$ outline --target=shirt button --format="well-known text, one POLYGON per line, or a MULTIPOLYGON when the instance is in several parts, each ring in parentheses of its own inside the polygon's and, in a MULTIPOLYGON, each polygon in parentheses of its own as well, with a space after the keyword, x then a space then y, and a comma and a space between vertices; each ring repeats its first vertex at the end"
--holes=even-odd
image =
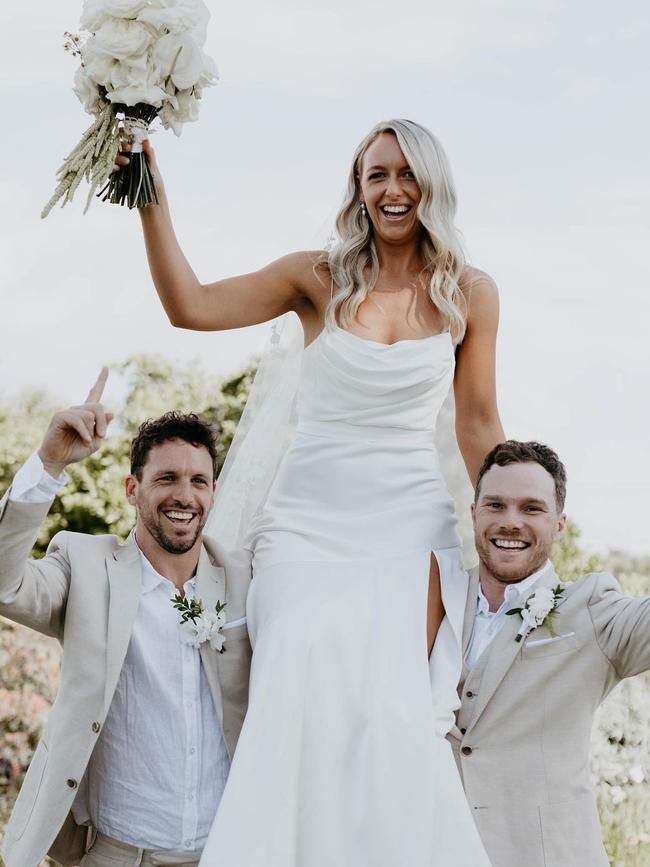
POLYGON ((67 780, 67 786, 73 789, 77 787, 77 781, 71 778, 67 780))
POLYGON ((190 755, 194 755, 196 751, 194 747, 191 747, 189 751, 190 755))
POLYGON ((91 728, 94 733, 98 733, 100 730, 101 726, 99 722, 95 721, 94 723, 93 721, 91 728))
POLYGON ((188 850, 191 845, 191 841, 190 839, 186 839, 184 842, 184 844, 188 850))
POLYGON ((466 693, 466 697, 471 698, 472 698, 476 695, 475 694, 473 691, 469 690, 466 693))
POLYGON ((472 754, 472 748, 468 746, 464 746, 463 748, 462 746, 461 752, 463 755, 468 756, 472 754))

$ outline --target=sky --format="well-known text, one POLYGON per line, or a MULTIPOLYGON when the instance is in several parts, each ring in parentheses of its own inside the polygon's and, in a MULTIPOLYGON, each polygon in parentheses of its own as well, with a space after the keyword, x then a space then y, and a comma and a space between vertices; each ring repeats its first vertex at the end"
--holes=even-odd
MULTIPOLYGON (((321 248, 328 241, 355 146, 378 119, 407 116, 429 127, 441 140, 451 161, 459 198, 458 224, 471 262, 494 277, 502 298, 497 367, 499 406, 507 436, 545 441, 559 452, 569 471, 568 513, 581 526, 584 542, 593 550, 619 549, 650 555, 649 349, 650 269, 645 249, 650 228, 649 118, 647 110, 650 10, 642 0, 624 2, 435 0, 332 0, 326 5, 294 0, 229 4, 207 0, 212 14, 206 47, 220 68, 220 85, 205 92, 199 122, 187 125, 180 138, 163 131, 154 138, 179 240, 199 279, 206 281, 255 269, 292 250, 321 248)), ((192 361, 224 376, 235 372, 267 342, 269 325, 217 334, 183 332, 169 326, 150 281, 137 213, 96 201, 84 217, 84 194, 43 221, 38 215, 54 189, 56 169, 90 122, 70 88, 77 62, 62 50, 64 30, 76 30, 81 2, 33 0, 30 4, 5 4, 0 12, 0 89, 6 131, 0 142, 0 182, 3 206, 0 221, 2 340, 0 344, 0 401, 31 388, 45 388, 63 405, 81 400, 102 363, 118 363, 134 353, 160 354, 183 365, 192 361)), ((121 384, 113 377, 105 401, 118 403, 121 384)))

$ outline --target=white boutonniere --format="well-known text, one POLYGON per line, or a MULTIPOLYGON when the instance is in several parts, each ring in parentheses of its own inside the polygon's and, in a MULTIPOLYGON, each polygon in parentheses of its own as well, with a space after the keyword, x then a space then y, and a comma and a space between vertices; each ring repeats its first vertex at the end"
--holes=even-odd
POLYGON ((506 615, 520 614, 523 624, 514 639, 520 643, 533 629, 543 626, 548 629, 552 637, 556 637, 552 622, 558 605, 566 589, 559 584, 553 589, 542 587, 529 596, 524 605, 507 611, 506 615))
POLYGON ((207 640, 212 648, 221 653, 225 652, 225 637, 222 630, 226 622, 226 618, 223 612, 226 604, 217 601, 214 612, 206 611, 200 599, 187 600, 178 593, 172 600, 173 605, 181 614, 179 623, 181 641, 190 646, 197 648, 207 640))

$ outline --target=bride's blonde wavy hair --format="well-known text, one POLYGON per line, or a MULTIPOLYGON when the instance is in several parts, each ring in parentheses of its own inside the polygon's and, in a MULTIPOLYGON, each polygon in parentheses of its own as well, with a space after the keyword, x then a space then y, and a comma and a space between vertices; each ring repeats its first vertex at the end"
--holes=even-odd
POLYGON ((441 145, 432 133, 424 127, 410 120, 396 119, 378 123, 359 145, 355 152, 344 201, 336 219, 336 238, 327 256, 327 264, 335 290, 326 312, 327 328, 335 328, 339 319, 341 327, 348 327, 355 318, 360 305, 377 283, 380 269, 371 220, 362 213, 360 198, 360 173, 364 156, 369 146, 384 132, 394 134, 420 188, 421 198, 417 212, 421 224, 420 253, 424 263, 424 271, 430 275, 428 290, 431 300, 443 316, 455 343, 461 342, 466 329, 467 307, 463 294, 459 287, 459 279, 465 266, 465 258, 458 232, 455 227, 456 196, 448 160, 441 145))

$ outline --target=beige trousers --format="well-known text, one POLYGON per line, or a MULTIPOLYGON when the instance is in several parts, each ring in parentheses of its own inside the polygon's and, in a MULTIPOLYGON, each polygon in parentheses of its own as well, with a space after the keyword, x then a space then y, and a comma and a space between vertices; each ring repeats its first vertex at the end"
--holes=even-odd
POLYGON ((98 833, 95 840, 88 850, 78 867, 164 867, 164 865, 174 865, 174 867, 196 867, 200 861, 201 851, 190 852, 146 849, 136 847, 110 838, 98 833))

